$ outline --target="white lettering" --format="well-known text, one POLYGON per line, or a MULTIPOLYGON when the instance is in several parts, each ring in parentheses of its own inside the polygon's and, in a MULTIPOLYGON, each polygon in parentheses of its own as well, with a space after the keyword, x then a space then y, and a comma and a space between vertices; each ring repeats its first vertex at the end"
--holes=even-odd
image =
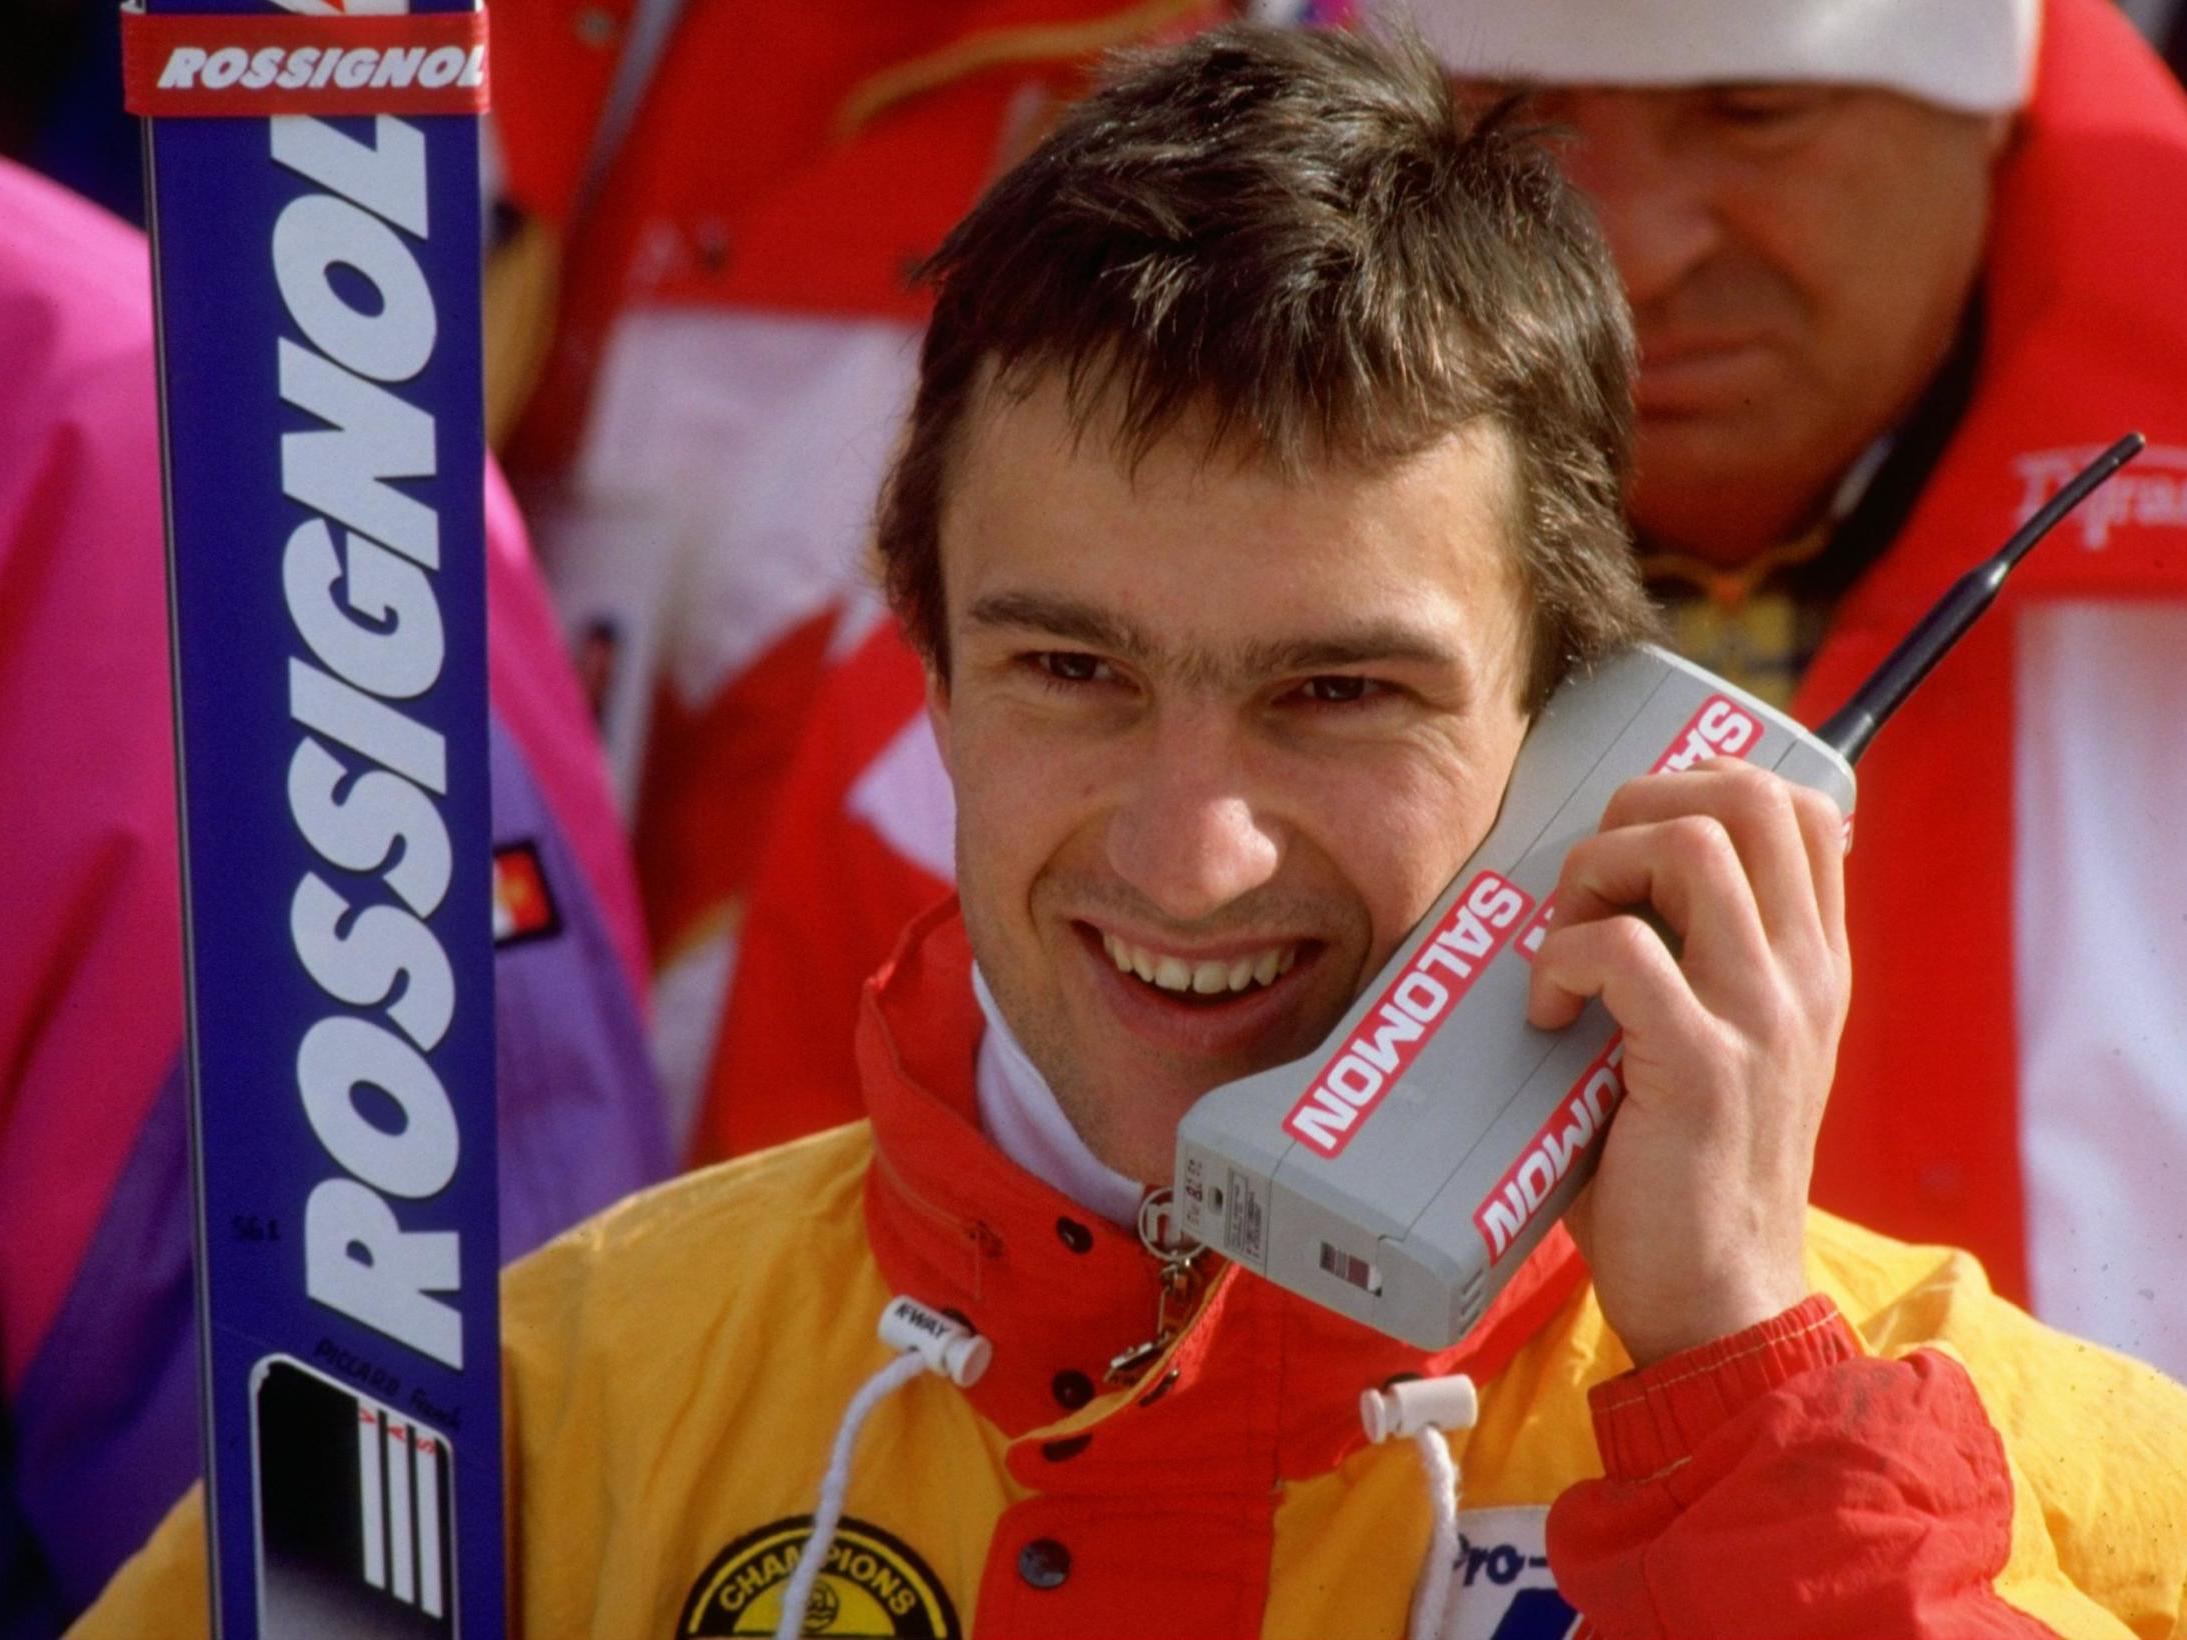
POLYGON ((334 84, 341 89, 359 89, 368 85, 379 64, 379 51, 371 47, 357 47, 344 52, 334 75, 334 84))
POLYGON ((1716 699, 1705 708, 1698 726, 1701 734, 1718 753, 1736 756, 1745 749, 1758 731, 1758 726, 1752 717, 1727 700, 1716 699))
POLYGON ((391 48, 383 51, 378 69, 373 77, 372 84, 375 88, 406 88, 414 81, 426 50, 421 47, 391 48))
MULTIPOLYGON (((390 115, 376 117, 373 144, 369 146, 313 116, 279 116, 271 119, 271 153, 276 162, 360 206, 418 238, 429 237, 424 135, 415 127, 390 115)), ((328 65, 339 54, 329 52, 328 65)), ((322 74, 332 71, 322 64, 322 74)))
POLYGON ((1383 1073, 1394 1072, 1397 1068, 1400 1044, 1419 1039, 1423 1034, 1421 1024, 1395 1006, 1386 1003, 1380 1013, 1385 1028, 1371 1032, 1363 1030, 1354 1037, 1350 1045, 1352 1051, 1383 1073))
POLYGON ((455 1232, 403 1232, 385 1201, 365 1185, 347 1177, 324 1180, 314 1188, 305 1206, 306 1282, 308 1296, 455 1369, 463 1368, 461 1316, 451 1305, 427 1294, 458 1291, 460 1284, 459 1242, 455 1232))
POLYGON ((379 873, 419 918, 429 918, 440 906, 452 877, 452 854, 447 830, 436 806, 415 784, 385 769, 350 770, 318 741, 307 736, 300 741, 290 764, 288 788, 289 805, 306 840, 330 864, 363 874, 379 873), (401 852, 391 865, 388 854, 399 845, 401 852))
POLYGON ((1524 1216, 1520 1209, 1507 1200, 1497 1199, 1487 1203, 1480 1224, 1490 1236, 1493 1256, 1501 1256, 1523 1227, 1524 1216))
MULTIPOLYGON (((1431 1024, 1450 1002, 1449 991, 1431 975, 1416 969, 1404 978, 1393 993, 1393 1002, 1421 1026, 1431 1024)), ((1391 1010, 1386 1006, 1383 1011, 1385 1019, 1391 1017, 1391 1010)))
POLYGON ((1540 1148, 1536 1148, 1522 1160, 1514 1183, 1523 1194, 1530 1215, 1538 1211, 1558 1180, 1549 1158, 1540 1148))
POLYGON ((1342 1135, 1349 1130, 1357 1118, 1356 1112, 1332 1095, 1325 1087, 1318 1086, 1313 1090, 1310 1103, 1303 1103, 1293 1111, 1288 1124, 1290 1130, 1297 1138, 1326 1153, 1334 1152, 1342 1135))
POLYGON ((429 89, 440 89, 453 84, 465 70, 466 54, 463 48, 455 46, 443 46, 432 51, 418 72, 418 84, 429 89))
POLYGON ((241 77, 249 63, 249 54, 239 47, 227 47, 214 51, 205 64, 200 79, 206 89, 225 89, 233 85, 241 77))
POLYGON ((1615 1069, 1605 1066, 1596 1070, 1585 1085, 1582 1095, 1586 1108, 1598 1125, 1603 1121, 1622 1093, 1621 1078, 1615 1069))
POLYGON ((314 517, 292 532, 284 558, 284 581, 289 611, 296 627, 320 662, 346 681, 382 697, 406 699, 422 694, 439 677, 445 651, 438 602, 423 571, 356 532, 346 532, 347 566, 336 556, 326 522, 314 517), (344 613, 331 594, 335 581, 343 581, 347 607, 364 622, 344 613))
POLYGON ((1326 1073, 1322 1083, 1328 1090, 1356 1107, 1370 1102, 1381 1090, 1384 1080, 1383 1072, 1353 1052, 1346 1052, 1326 1073))
POLYGON ((1562 1180, 1578 1152, 1592 1139, 1596 1130, 1596 1114, 1585 1096, 1575 1096, 1567 1107, 1573 1122, 1559 1133, 1552 1133, 1544 1137, 1543 1144, 1554 1180, 1562 1180))
POLYGON ((318 1021, 306 1034, 298 1051, 298 1084, 312 1127, 329 1154, 359 1180, 391 1195, 423 1200, 446 1188, 457 1168, 460 1140, 454 1112, 440 1080, 416 1049, 374 1022, 349 1015, 331 1015, 318 1021), (355 1101, 357 1087, 374 1086, 401 1110, 401 1129, 389 1131, 367 1117, 355 1101))
POLYGON ((1468 959, 1478 959, 1488 954, 1493 944, 1493 936, 1470 906, 1460 909, 1452 927, 1438 934, 1436 941, 1468 959))
POLYGON ((1665 772, 1683 772, 1695 763, 1713 755, 1712 750, 1697 728, 1688 731, 1678 751, 1666 759, 1662 767, 1665 772))
MULTIPOLYGON (((300 834, 328 865, 382 878, 402 903, 353 903, 314 870, 301 876, 290 904, 290 940, 304 970, 336 1002, 384 1010, 388 1023, 334 1012, 312 1024, 297 1048, 296 1084, 312 1129, 332 1162, 348 1172, 315 1187, 306 1205, 306 1283, 309 1296, 460 1370, 462 1316, 434 1294, 460 1290, 460 1240, 456 1231, 404 1232, 382 1194, 417 1200, 447 1190, 460 1162, 460 1128, 445 1086, 426 1056, 445 1040, 455 1017, 456 981, 442 941, 424 919, 441 909, 451 884, 452 841, 433 797, 449 789, 445 737, 388 703, 424 696, 443 675, 446 637, 430 571, 439 569, 439 521, 434 509, 399 485, 438 476, 434 418, 381 384, 411 380, 429 364, 438 338, 433 295, 405 234, 424 239, 428 222, 424 135, 400 119, 377 117, 369 144, 310 116, 269 120, 273 160, 317 186, 282 208, 269 247, 286 312, 305 341, 277 339, 280 398, 323 425, 281 435, 282 492, 315 514, 290 532, 282 558, 283 589, 294 627, 318 664, 289 658, 289 712, 305 730, 288 766, 288 802, 300 834), (376 765, 353 769, 322 740, 376 765)), ((360 46, 259 54, 256 83, 352 89, 418 72, 423 54, 360 46)))
POLYGON ((202 48, 183 46, 175 48, 163 68, 156 85, 161 89, 191 89, 196 78, 206 63, 207 54, 202 48))
POLYGON ((447 793, 445 738, 379 700, 301 660, 290 659, 290 710, 293 721, 402 775, 438 796, 447 793))
POLYGON ((330 430, 282 434, 281 464, 284 493, 310 508, 370 536, 431 570, 439 567, 439 520, 432 509, 392 486, 392 479, 430 477, 436 475, 435 426, 429 414, 283 337, 279 344, 279 376, 282 399, 327 423, 330 430))
POLYGON ((293 944, 306 970, 328 995, 360 1007, 386 1006, 387 1013, 421 1049, 430 1052, 441 1042, 454 1015, 454 978, 446 954, 431 930, 408 912, 390 905, 373 905, 359 911, 315 873, 305 873, 292 898, 290 925, 293 944))
POLYGON ((314 347, 357 374, 382 382, 405 381, 419 374, 432 355, 437 333, 437 318, 430 288, 413 254, 390 226, 354 203, 321 192, 301 195, 282 210, 273 230, 273 258, 278 284, 289 311, 314 347), (376 305, 368 313, 338 293, 329 274, 335 266, 347 266, 371 286, 376 305))
POLYGON ((264 89, 273 83, 285 55, 284 49, 279 47, 267 47, 259 49, 252 57, 249 70, 240 82, 242 88, 254 90, 264 89))
POLYGON ((1517 889, 1492 876, 1479 881, 1468 894, 1467 908, 1493 929, 1504 929, 1520 915, 1526 904, 1526 898, 1517 889))

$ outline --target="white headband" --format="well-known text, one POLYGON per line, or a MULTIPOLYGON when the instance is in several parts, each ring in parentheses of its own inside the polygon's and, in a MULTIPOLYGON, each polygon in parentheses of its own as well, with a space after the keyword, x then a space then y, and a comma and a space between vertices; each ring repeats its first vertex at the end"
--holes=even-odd
POLYGON ((2032 81, 2040 0, 1364 0, 1362 8, 1373 19, 1411 15, 1428 45, 1454 74, 1564 84, 1679 86, 1726 82, 1814 82, 1882 87, 1946 108, 1977 113, 2009 112, 2024 104, 2032 81))

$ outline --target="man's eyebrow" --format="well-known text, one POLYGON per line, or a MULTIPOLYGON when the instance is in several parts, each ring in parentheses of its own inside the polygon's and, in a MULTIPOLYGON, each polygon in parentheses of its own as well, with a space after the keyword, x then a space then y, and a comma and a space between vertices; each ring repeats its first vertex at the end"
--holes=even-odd
POLYGON ((1448 668, 1462 666, 1464 657, 1450 645, 1417 628, 1399 621, 1373 622, 1322 635, 1257 643, 1248 647, 1239 657, 1240 667, 1250 674, 1301 673, 1353 666, 1398 663, 1448 668))
POLYGON ((1032 592, 1006 591, 975 599, 967 614, 968 623, 977 626, 1024 629, 1083 644, 1089 648, 1137 661, 1152 655, 1155 646, 1142 630, 1119 615, 1070 598, 1032 592))
POLYGON ((1022 630, 1073 643, 1144 666, 1166 661, 1185 683, 1247 689, 1270 677, 1318 673, 1356 666, 1416 665, 1451 674, 1463 689, 1471 686, 1469 656, 1434 634, 1402 620, 1372 620, 1324 633, 1255 642, 1223 656, 1198 651, 1166 656, 1144 629, 1117 613, 1068 597, 1024 591, 1004 591, 976 599, 967 614, 973 626, 1022 630))

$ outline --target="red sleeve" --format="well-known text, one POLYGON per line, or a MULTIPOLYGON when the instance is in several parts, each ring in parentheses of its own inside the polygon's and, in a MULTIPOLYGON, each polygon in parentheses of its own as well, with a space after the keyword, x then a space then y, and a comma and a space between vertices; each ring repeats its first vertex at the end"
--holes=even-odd
MULTIPOLYGON (((774 808, 765 847, 753 878, 738 956, 693 1145, 694 1165, 763 1149, 864 1115, 854 1044, 863 982, 893 953, 908 920, 948 894, 950 884, 854 811, 853 796, 924 710, 924 672, 892 623, 878 628, 827 679, 774 808)), ((921 829, 949 833, 931 819, 921 829)))
POLYGON ((1933 1349, 1890 1360, 1870 1358, 1831 1300, 1818 1294, 1770 1321, 1598 1386, 1590 1396, 1605 1478, 1570 1487, 1550 1512, 1547 1546, 1560 1590, 1587 1619, 1586 1633, 1607 1637, 1730 1634, 1793 1636, 2041 1636, 2051 1632, 2000 1599, 1992 1587, 2010 1552, 2012 1486, 2002 1443, 1962 1365, 1933 1349))

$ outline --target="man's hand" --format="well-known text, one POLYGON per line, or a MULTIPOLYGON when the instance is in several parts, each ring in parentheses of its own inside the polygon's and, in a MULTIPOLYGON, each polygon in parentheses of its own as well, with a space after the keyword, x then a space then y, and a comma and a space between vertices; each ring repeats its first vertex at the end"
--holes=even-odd
POLYGON ((1623 1029, 1625 1098, 1613 1123, 1598 1173, 1567 1220, 1591 1266, 1605 1317, 1639 1365, 1746 1328, 1795 1304, 1807 1294, 1802 1255, 1810 1167, 1851 987, 1844 921, 1842 818, 1828 798, 1726 757, 1685 772, 1644 777, 1623 785, 1606 809, 1599 832, 1570 851, 1556 891, 1556 919, 1535 960, 1529 1018, 1544 1029, 1569 1025, 1588 998, 1599 996, 1623 1029), (1634 908, 1649 907, 1678 942, 1675 950, 1634 908))

